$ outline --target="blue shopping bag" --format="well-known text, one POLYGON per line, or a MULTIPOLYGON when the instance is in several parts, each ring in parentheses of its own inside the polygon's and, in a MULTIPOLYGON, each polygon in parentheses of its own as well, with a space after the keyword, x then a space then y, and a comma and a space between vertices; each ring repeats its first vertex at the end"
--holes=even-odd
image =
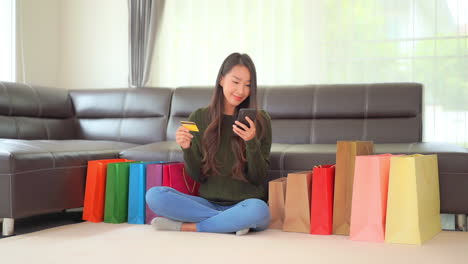
POLYGON ((145 206, 146 182, 146 165, 153 164, 164 163, 164 161, 155 161, 151 162, 134 163, 130 165, 129 180, 129 186, 128 209, 128 223, 133 224, 145 224, 146 210, 145 206))

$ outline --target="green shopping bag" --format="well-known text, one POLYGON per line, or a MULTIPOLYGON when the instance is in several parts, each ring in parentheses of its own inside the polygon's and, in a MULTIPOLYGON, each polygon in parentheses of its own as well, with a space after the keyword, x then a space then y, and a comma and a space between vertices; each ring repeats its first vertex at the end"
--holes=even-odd
POLYGON ((104 221, 106 223, 122 223, 127 222, 128 212, 128 204, 129 182, 129 176, 130 164, 135 163, 141 163, 141 160, 136 162, 126 162, 114 163, 108 164, 107 169, 106 194, 105 200, 104 221))

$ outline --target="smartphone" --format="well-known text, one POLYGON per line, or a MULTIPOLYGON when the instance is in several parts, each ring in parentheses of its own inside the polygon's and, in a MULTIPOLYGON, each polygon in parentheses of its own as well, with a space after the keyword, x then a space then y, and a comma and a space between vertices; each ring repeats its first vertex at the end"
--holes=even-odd
POLYGON ((257 111, 256 109, 248 108, 241 108, 238 113, 237 118, 237 120, 245 125, 250 128, 250 126, 248 122, 248 121, 244 118, 248 116, 254 123, 256 121, 257 111))

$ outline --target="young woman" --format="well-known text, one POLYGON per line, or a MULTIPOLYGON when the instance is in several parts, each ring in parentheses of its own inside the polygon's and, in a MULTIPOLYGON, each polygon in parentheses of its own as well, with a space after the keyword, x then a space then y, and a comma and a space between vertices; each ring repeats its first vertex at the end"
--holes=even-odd
POLYGON ((189 120, 195 122, 200 132, 192 132, 181 126, 176 133, 176 141, 183 150, 186 170, 191 177, 200 184, 200 197, 190 196, 167 187, 154 187, 147 192, 146 199, 148 205, 159 217, 153 218, 152 225, 157 230, 189 231, 246 234, 249 230, 260 231, 268 227, 270 219, 269 208, 262 199, 265 193, 263 184, 267 174, 271 144, 271 127, 269 115, 264 111, 258 111, 255 122, 246 117, 249 127, 235 120, 240 108, 257 108, 257 91, 256 70, 253 62, 247 54, 233 53, 226 58, 220 68, 216 81, 215 89, 209 106, 197 110, 190 115, 189 120))

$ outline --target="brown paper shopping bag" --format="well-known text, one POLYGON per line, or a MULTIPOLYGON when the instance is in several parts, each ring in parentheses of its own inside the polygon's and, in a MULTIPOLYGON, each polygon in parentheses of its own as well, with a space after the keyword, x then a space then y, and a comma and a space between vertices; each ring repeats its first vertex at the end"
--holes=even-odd
POLYGON ((271 218, 269 228, 274 229, 282 229, 284 221, 284 215, 286 194, 287 178, 283 177, 278 179, 270 181, 269 184, 269 197, 268 201, 270 212, 271 218))
POLYGON ((373 154, 374 150, 373 142, 369 141, 338 141, 337 144, 335 176, 334 196, 333 221, 333 233, 340 235, 349 235, 350 229, 351 207, 355 165, 355 156, 368 155, 373 154))
POLYGON ((285 211, 285 217, 283 227, 283 231, 293 232, 310 233, 310 203, 312 171, 306 171, 304 172, 289 173, 287 179, 285 211))

